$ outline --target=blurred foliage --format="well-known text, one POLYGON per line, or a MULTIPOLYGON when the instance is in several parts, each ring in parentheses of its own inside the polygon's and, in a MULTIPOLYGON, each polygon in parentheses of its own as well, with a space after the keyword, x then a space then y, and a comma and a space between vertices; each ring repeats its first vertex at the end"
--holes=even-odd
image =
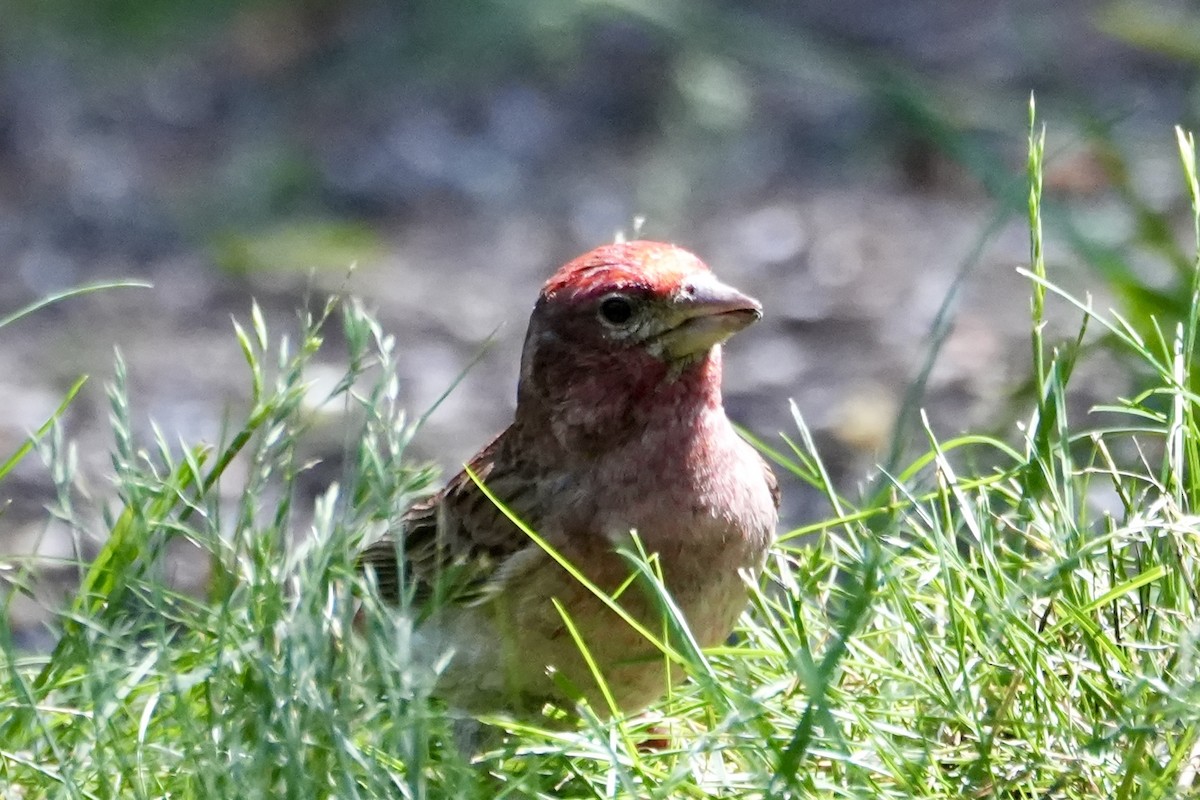
MULTIPOLYGON (((10 0, 1 38, 34 47, 45 36, 110 63, 168 53, 183 43, 221 41, 214 53, 234 59, 233 78, 259 90, 250 104, 266 105, 272 77, 295 92, 294 83, 365 98, 397 78, 444 94, 449 105, 514 76, 550 87, 568 84, 580 69, 613 69, 603 90, 625 98, 595 100, 586 109, 617 136, 654 132, 638 171, 637 210, 668 224, 699 196, 697 185, 718 192, 725 177, 718 166, 733 135, 755 124, 755 113, 773 114, 759 86, 825 85, 864 101, 874 122, 866 127, 877 143, 832 135, 820 145, 853 155, 874 146, 898 153, 927 152, 956 165, 996 199, 1003 215, 1020 216, 1026 203, 1023 174, 1003 146, 1014 142, 1024 93, 946 73, 934 74, 881 48, 809 30, 787 4, 676 0, 648 4, 625 0, 429 0, 396 4, 378 0, 92 0, 10 0), (616 29, 634 38, 648 54, 645 63, 613 64, 599 41, 616 29)), ((1048 233, 1094 270, 1117 298, 1133 326, 1146 337, 1180 319, 1188 298, 1194 259, 1178 242, 1179 207, 1151 197, 1130 178, 1136 155, 1113 131, 1123 120, 1081 98, 1043 99, 1043 107, 1059 106, 1075 116, 1080 146, 1094 153, 1103 185, 1123 206, 1130 233, 1121 239, 1093 227, 1073 209, 1073 198, 1048 195, 1044 212, 1048 233), (1146 264, 1160 268, 1152 280, 1146 264)), ((354 225, 309 222, 329 213, 322 205, 320 177, 303 145, 255 141, 209 200, 190 205, 201 229, 224 228, 233 220, 245 232, 232 234, 219 245, 219 260, 228 269, 247 270, 289 257, 311 265, 356 257, 376 246, 354 225)), ((1132 47, 1130 56, 1193 66, 1200 63, 1200 12, 1189 4, 1118 0, 1081 12, 1081 21, 1132 47)))
POLYGON ((215 35, 225 35, 245 22, 248 32, 269 36, 310 33, 335 21, 356 18, 365 20, 383 36, 376 44, 425 77, 459 82, 471 76, 495 75, 496 71, 553 65, 578 55, 587 18, 605 2, 562 3, 544 0, 427 0, 405 3, 380 2, 376 0, 210 0, 201 4, 184 0, 94 0, 85 4, 68 0, 12 0, 5 24, 14 41, 26 40, 31 35, 66 39, 74 50, 110 59, 159 55, 173 47, 215 35), (255 22, 264 19, 283 23, 280 30, 256 30, 255 22))
POLYGON ((228 233, 217 240, 215 256, 218 265, 229 272, 242 273, 270 270, 282 270, 303 272, 332 270, 343 271, 350 265, 377 261, 383 257, 383 245, 378 236, 369 226, 330 220, 305 219, 292 221, 250 233, 228 233))
POLYGON ((1193 5, 1180 4, 1168 5, 1150 0, 1119 0, 1103 7, 1095 16, 1097 26, 1107 34, 1146 51, 1200 64, 1200 10, 1193 5))
POLYGON ((238 8, 269 3, 276 0, 211 0, 201 3, 193 3, 182 0, 97 0, 81 3, 70 0, 11 0, 6 5, 5 17, 10 41, 29 41, 29 35, 60 35, 69 37, 73 46, 93 45, 97 51, 113 55, 151 52, 164 46, 189 40, 218 29, 238 8))

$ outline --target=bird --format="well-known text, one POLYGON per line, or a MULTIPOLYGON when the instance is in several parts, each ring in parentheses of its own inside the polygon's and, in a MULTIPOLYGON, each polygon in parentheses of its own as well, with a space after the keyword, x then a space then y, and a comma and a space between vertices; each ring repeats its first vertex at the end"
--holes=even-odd
POLYGON ((395 527, 359 552, 358 565, 387 607, 398 606, 413 625, 414 650, 438 666, 434 694, 464 714, 545 719, 548 709, 577 710, 583 701, 600 717, 641 712, 684 677, 631 621, 659 634, 664 630, 661 598, 632 576, 637 569, 625 553, 637 543, 654 561, 663 585, 698 645, 709 648, 727 640, 748 602, 747 582, 760 574, 775 536, 779 504, 778 483, 769 465, 737 432, 723 409, 721 343, 762 317, 761 303, 717 279, 700 258, 675 244, 630 240, 601 246, 563 265, 545 282, 533 308, 523 346, 513 421, 437 493, 413 505, 395 527))

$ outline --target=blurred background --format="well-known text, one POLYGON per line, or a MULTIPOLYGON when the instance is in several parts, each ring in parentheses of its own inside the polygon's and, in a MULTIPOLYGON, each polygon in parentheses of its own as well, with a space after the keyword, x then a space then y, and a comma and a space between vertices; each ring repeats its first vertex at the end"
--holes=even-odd
MULTIPOLYGON (((697 252, 725 279, 764 300, 767 318, 728 347, 726 391, 730 414, 769 443, 794 428, 789 399, 810 424, 839 484, 849 494, 923 432, 913 412, 923 406, 941 436, 969 429, 1016 439, 1015 420, 1027 412, 1029 285, 1014 270, 1028 261, 1025 158, 1030 92, 1047 127, 1046 238, 1052 279, 1122 310, 1137 327, 1181 314, 1191 281, 1190 219, 1172 125, 1194 126, 1200 113, 1200 6, 1189 0, 854 0, 684 0, 644 3, 627 0, 433 0, 399 3, 378 0, 5 0, 0 28, 0 315, 54 291, 104 278, 148 279, 155 288, 109 291, 62 303, 0 331, 0 453, 8 454, 55 409, 65 389, 83 372, 94 377, 67 417, 86 491, 103 499, 110 437, 104 388, 118 347, 127 363, 138 435, 148 442, 153 419, 171 440, 217 441, 251 385, 231 327, 257 297, 275 329, 294 329, 298 308, 342 289, 362 297, 396 336, 402 392, 415 413, 434 403, 495 332, 495 343, 420 432, 414 455, 456 469, 512 415, 519 345, 538 286, 556 265, 625 231, 673 241, 697 252)), ((54 496, 43 464, 29 458, 0 491, 12 503, 0 520, 0 553, 69 554, 65 533, 46 530, 44 507, 54 496)), ((1100 339, 1076 380, 1079 412, 1130 390, 1138 378, 1100 339)), ((784 517, 794 525, 824 513, 818 495, 788 484, 784 517)), ((342 437, 312 447, 331 469, 312 471, 313 492, 336 475, 342 437)), ((1060 335, 1073 335, 1079 318, 1061 303, 1051 307, 1060 335)), ((18 627, 37 624, 38 604, 14 607, 18 627)), ((331 377, 341 374, 336 341, 323 356, 331 377)))

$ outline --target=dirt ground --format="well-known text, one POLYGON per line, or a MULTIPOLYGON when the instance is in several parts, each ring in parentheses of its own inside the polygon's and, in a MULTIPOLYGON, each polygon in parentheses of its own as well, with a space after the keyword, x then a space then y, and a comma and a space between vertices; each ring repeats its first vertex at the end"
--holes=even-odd
MULTIPOLYGON (((154 288, 114 290, 64 302, 0 331, 0 454, 11 451, 52 412, 65 388, 81 373, 93 378, 66 418, 66 433, 77 445, 82 481, 97 503, 107 497, 108 403, 114 348, 127 362, 138 436, 149 443, 153 420, 172 441, 215 441, 231 411, 244 406, 250 385, 229 318, 245 319, 256 297, 276 330, 291 328, 303 298, 346 289, 365 300, 397 338, 401 385, 409 408, 423 410, 448 387, 495 330, 495 343, 419 434, 416 455, 453 469, 507 423, 513 409, 519 344, 538 286, 556 265, 646 218, 643 235, 674 241, 700 254, 722 277, 764 301, 766 319, 728 346, 726 392, 730 415, 768 441, 795 428, 789 401, 812 427, 840 485, 851 495, 882 456, 906 391, 923 367, 936 319, 960 273, 966 275, 951 310, 953 322, 922 403, 939 434, 996 429, 1015 437, 1016 391, 1027 373, 1029 286, 1015 271, 1028 260, 1028 235, 1020 208, 1004 202, 969 155, 982 152, 1020 187, 1030 89, 1050 127, 1048 191, 1090 229, 1117 240, 1131 225, 1096 169, 1083 130, 1097 117, 1133 153, 1148 194, 1167 207, 1181 196, 1171 126, 1190 113, 1195 70, 1120 42, 1109 19, 1084 2, 914 2, 901 11, 876 1, 855 3, 706 3, 710 17, 655 18, 615 12, 542 31, 523 18, 518 31, 570 40, 569 55, 515 44, 470 50, 473 38, 447 35, 448 16, 369 3, 245 4, 196 35, 129 54, 36 19, 0 40, 0 307, 4 313, 47 293, 103 278, 144 278, 154 288), (911 79, 976 149, 947 153, 935 131, 913 121, 899 87, 911 79), (435 46, 450 41, 458 49, 441 59, 435 46)), ((32 457, 1 487, 11 504, 0 520, 0 553, 66 556, 70 536, 45 520, 52 489, 44 466, 32 457)), ((1049 258, 1059 281, 1104 296, 1104 286, 1049 230, 1049 258)), ((1112 400, 1127 380, 1117 365, 1097 358, 1079 380, 1085 395, 1112 400)), ((785 520, 794 525, 824 513, 819 496, 793 483, 785 484, 785 520)), ((44 613, 41 600, 13 604, 14 623, 36 646, 44 613)), ((313 443, 315 455, 336 461, 340 439, 313 443)), ((472 22, 474 28, 518 23, 501 15, 472 22)), ((1064 306, 1054 306, 1060 331, 1076 324, 1064 306)), ((331 375, 339 368, 336 346, 323 358, 331 375)))

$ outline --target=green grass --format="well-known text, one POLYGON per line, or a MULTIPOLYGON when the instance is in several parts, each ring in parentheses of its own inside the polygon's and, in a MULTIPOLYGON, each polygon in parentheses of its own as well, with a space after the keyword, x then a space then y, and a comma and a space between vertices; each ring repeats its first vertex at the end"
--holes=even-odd
MULTIPOLYGON (((1041 135, 1030 135, 1032 406, 1012 442, 976 435, 936 440, 866 500, 856 501, 831 484, 799 413, 796 434, 770 451, 779 464, 827 493, 830 518, 782 535, 735 644, 707 652, 664 645, 695 676, 647 716, 607 722, 584 708, 580 725, 557 731, 516 724, 503 745, 470 763, 450 744, 451 721, 410 659, 410 628, 373 613, 364 634, 352 631, 356 594, 375 604, 354 573, 354 554, 365 533, 393 523, 432 476, 403 461, 413 427, 398 407, 390 340, 356 303, 335 301, 304 322, 299 338, 272 340, 258 312, 238 334, 249 368, 254 407, 222 446, 135 442, 120 368, 112 395, 116 491, 100 556, 82 569, 82 588, 60 617, 61 641, 49 655, 22 654, 0 626, 0 795, 6 798, 633 797, 1137 798, 1200 795, 1192 774, 1200 758, 1200 584, 1200 421, 1190 373, 1200 312, 1194 287, 1186 321, 1147 340, 1115 313, 1094 311, 1086 298, 1069 298, 1084 319, 1078 340, 1050 344, 1043 337, 1048 295, 1060 294, 1041 257, 1041 135), (351 366, 330 400, 350 406, 363 428, 351 441, 345 476, 318 503, 308 530, 296 530, 310 515, 293 506, 293 483, 305 467, 297 453, 309 421, 305 368, 339 318, 351 366), (1076 362, 1088 357, 1083 328, 1096 329, 1138 363, 1147 378, 1137 397, 1112 399, 1104 414, 1071 419, 1066 403, 1076 362), (179 595, 162 579, 162 553, 180 537, 194 543, 215 565, 208 598, 179 595), (218 503, 215 487, 233 477, 245 474, 238 504, 218 503), (672 735, 668 749, 640 750, 654 723, 672 735)), ((62 514, 70 510, 70 462, 50 435, 42 444, 63 487, 62 514)), ((1193 140, 1180 134, 1183 169, 1195 209, 1199 208, 1193 140)), ((13 561, 0 572, 19 592, 34 579, 26 565, 13 561)), ((654 558, 634 559, 653 583, 654 558)))

